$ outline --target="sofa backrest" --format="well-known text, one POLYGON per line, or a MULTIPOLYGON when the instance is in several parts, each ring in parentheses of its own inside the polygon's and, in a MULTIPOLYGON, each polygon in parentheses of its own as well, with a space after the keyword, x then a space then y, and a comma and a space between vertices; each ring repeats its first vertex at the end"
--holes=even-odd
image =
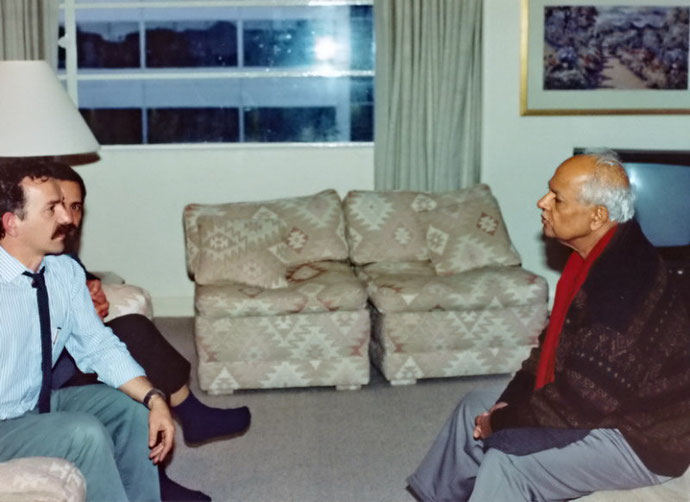
POLYGON ((330 189, 308 196, 253 202, 243 202, 220 204, 190 204, 185 207, 183 214, 186 250, 186 261, 188 273, 193 276, 198 269, 200 237, 199 232, 199 217, 203 215, 232 219, 265 218, 276 219, 287 227, 286 247, 283 258, 287 266, 325 260, 345 260, 348 256, 348 251, 344 228, 344 221, 340 198, 335 190, 330 189))
POLYGON ((403 191, 350 191, 342 202, 346 221, 346 231, 352 262, 359 265, 375 262, 400 262, 426 260, 431 259, 427 236, 428 226, 422 216, 426 213, 447 208, 455 208, 472 207, 473 214, 486 214, 483 221, 473 221, 472 225, 484 225, 488 216, 492 225, 491 232, 504 241, 503 247, 508 247, 509 254, 514 254, 515 258, 510 257, 499 260, 506 264, 519 264, 519 257, 510 243, 498 205, 488 186, 484 184, 479 184, 469 188, 439 193, 403 191))

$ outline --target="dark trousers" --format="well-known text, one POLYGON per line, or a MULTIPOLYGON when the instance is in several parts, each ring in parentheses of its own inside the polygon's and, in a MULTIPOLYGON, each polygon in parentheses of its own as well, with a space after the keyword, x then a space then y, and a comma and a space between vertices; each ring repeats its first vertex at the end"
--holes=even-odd
MULTIPOLYGON (((191 365, 163 336, 153 323, 143 315, 137 314, 129 314, 112 320, 106 324, 122 342, 124 342, 133 358, 142 366, 152 384, 165 392, 168 396, 179 390, 182 386, 188 383, 191 365)), ((93 384, 97 381, 96 374, 85 374, 80 371, 67 351, 63 351, 53 370, 53 389, 67 386, 93 384)))

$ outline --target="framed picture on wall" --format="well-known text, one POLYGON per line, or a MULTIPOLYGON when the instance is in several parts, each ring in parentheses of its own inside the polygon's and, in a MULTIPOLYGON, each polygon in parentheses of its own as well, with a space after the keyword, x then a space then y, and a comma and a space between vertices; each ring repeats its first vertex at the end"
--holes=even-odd
POLYGON ((688 83, 690 0, 522 0, 521 109, 521 115, 632 114, 690 114, 690 89, 688 83))

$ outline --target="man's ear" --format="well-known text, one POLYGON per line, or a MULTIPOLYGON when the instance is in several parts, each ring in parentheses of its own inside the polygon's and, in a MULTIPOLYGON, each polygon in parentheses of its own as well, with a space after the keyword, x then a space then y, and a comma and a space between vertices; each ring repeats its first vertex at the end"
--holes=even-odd
POLYGON ((4 230, 6 235, 16 236, 17 232, 17 220, 18 218, 16 214, 8 211, 3 214, 1 219, 4 230))
POLYGON ((590 225, 592 230, 596 230, 600 228, 605 224, 610 221, 608 209, 602 205, 598 205, 593 208, 592 217, 590 225))

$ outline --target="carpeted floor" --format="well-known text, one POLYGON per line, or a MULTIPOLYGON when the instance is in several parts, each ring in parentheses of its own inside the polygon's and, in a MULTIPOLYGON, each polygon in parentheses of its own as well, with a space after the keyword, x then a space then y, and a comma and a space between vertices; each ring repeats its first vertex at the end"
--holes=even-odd
MULTIPOLYGON (((481 386, 506 384, 508 375, 424 380, 413 386, 391 387, 373 367, 371 383, 357 391, 337 391, 332 388, 321 388, 241 391, 225 396, 208 396, 199 390, 193 368, 191 389, 206 404, 221 407, 249 406, 252 412, 252 426, 244 436, 193 447, 185 445, 178 430, 176 449, 168 471, 171 478, 189 487, 203 490, 217 502, 411 502, 413 498, 407 493, 405 479, 421 460, 439 429, 461 397, 470 390, 481 386)), ((191 318, 158 318, 156 323, 167 338, 195 365, 196 357, 193 343, 191 318)))

